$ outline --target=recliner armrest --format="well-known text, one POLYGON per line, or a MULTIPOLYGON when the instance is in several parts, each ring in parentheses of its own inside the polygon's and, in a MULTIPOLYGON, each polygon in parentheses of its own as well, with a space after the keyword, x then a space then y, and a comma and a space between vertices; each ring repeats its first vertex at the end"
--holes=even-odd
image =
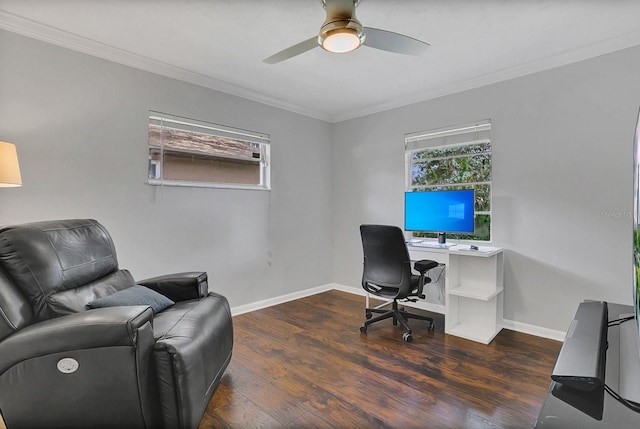
POLYGON ((33 324, 17 332, 0 342, 0 375, 15 364, 31 358, 49 354, 86 349, 120 346, 135 346, 137 342, 138 329, 147 323, 152 323, 153 313, 149 306, 124 306, 97 309, 52 319, 33 324))
POLYGON ((207 296, 208 292, 207 272, 185 272, 160 276, 143 280, 136 283, 138 284, 147 287, 166 296, 176 302, 194 299, 198 299, 207 296))

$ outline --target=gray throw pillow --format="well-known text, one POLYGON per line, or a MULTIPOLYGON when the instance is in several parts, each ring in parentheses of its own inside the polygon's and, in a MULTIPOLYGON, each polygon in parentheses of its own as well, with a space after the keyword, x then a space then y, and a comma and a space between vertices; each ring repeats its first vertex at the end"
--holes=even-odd
POLYGON ((159 312, 176 303, 163 295, 149 288, 140 285, 136 285, 110 295, 96 299, 87 305, 91 308, 98 308, 120 306, 149 305, 152 309, 154 314, 159 312))

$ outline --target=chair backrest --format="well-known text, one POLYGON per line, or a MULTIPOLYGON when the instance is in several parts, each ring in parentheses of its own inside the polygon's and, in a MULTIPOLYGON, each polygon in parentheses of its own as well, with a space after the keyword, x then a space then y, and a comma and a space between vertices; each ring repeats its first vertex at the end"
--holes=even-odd
POLYGON ((376 288, 385 288, 387 293, 392 289, 398 289, 397 298, 405 298, 411 290, 411 265, 403 231, 396 226, 380 225, 360 225, 364 257, 364 263, 362 284, 364 289, 374 293, 376 288), (376 286, 371 290, 371 284, 376 286))
POLYGON ((0 228, 0 266, 4 275, 0 279, 0 288, 9 283, 15 290, 4 293, 5 298, 17 301, 15 291, 17 290, 31 306, 36 320, 41 320, 86 310, 86 304, 97 297, 104 296, 134 285, 134 280, 126 270, 119 270, 114 244, 107 230, 97 221, 89 219, 66 220, 39 222, 0 228))

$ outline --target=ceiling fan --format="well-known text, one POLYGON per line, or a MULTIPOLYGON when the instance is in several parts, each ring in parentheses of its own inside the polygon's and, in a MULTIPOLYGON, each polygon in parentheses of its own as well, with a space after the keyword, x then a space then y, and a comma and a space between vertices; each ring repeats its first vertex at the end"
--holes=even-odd
POLYGON ((318 35, 283 50, 263 60, 264 63, 273 64, 280 62, 301 54, 319 46, 330 52, 337 53, 344 53, 353 51, 363 45, 386 51, 411 55, 420 55, 431 45, 427 43, 411 37, 388 31, 364 26, 358 21, 355 15, 355 10, 360 0, 322 0, 322 4, 326 12, 326 19, 321 27, 318 35))

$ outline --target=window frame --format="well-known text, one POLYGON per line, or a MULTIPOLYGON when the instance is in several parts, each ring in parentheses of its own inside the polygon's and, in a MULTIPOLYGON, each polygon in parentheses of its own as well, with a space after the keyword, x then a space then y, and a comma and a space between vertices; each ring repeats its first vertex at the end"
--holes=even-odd
POLYGON ((148 164, 147 184, 156 186, 197 187, 231 189, 260 190, 271 191, 271 158, 270 135, 265 133, 251 131, 232 127, 155 111, 149 111, 148 134, 147 144, 148 164), (152 126, 190 133, 211 136, 230 140, 235 143, 242 143, 259 148, 260 158, 256 163, 259 167, 259 184, 235 182, 186 180, 164 178, 165 166, 165 153, 170 152, 176 154, 182 153, 189 154, 202 160, 219 161, 226 159, 242 162, 242 158, 220 154, 209 154, 192 150, 183 150, 174 148, 166 151, 161 139, 161 145, 152 144, 150 135, 152 126), (151 150, 160 151, 160 159, 152 159, 151 150))
MULTIPOLYGON (((491 243, 493 238, 493 218, 492 213, 493 203, 492 198, 493 192, 492 179, 493 169, 491 129, 491 120, 483 120, 475 123, 405 134, 405 191, 447 189, 474 188, 485 185, 488 189, 488 210, 478 210, 478 194, 476 190, 476 201, 474 205, 474 217, 481 216, 488 216, 489 220, 488 224, 489 230, 488 238, 481 237, 477 238, 469 234, 450 234, 450 238, 465 241, 483 242, 491 243), (474 155, 481 156, 488 156, 489 162, 488 180, 476 180, 467 182, 414 184, 414 167, 419 164, 414 162, 414 155, 418 153, 434 151, 459 147, 463 148, 486 143, 489 149, 474 155)), ((442 156, 435 156, 428 161, 438 161, 450 159, 468 158, 473 157, 474 153, 465 153, 442 156)), ((412 232, 413 236, 428 237, 438 237, 436 232, 412 232)))

